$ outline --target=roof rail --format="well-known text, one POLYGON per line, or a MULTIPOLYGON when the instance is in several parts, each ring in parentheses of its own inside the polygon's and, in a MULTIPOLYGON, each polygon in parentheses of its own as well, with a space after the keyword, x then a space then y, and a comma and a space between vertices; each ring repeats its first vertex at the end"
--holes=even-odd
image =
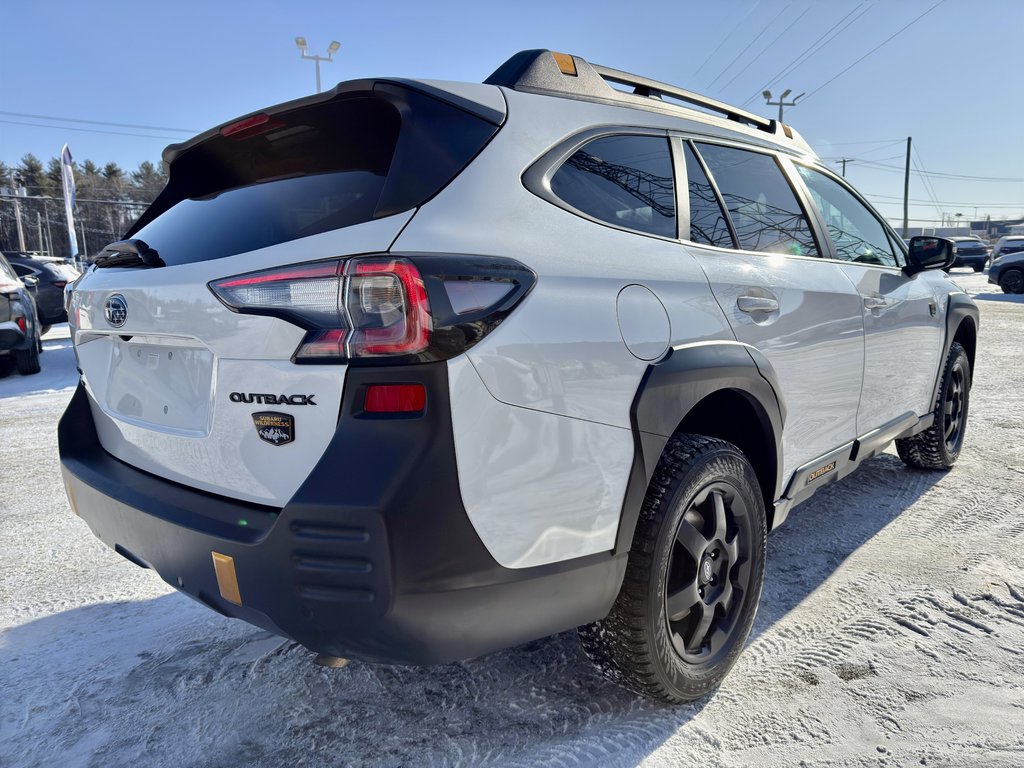
POLYGON ((792 139, 792 134, 774 119, 768 119, 717 100, 661 82, 588 62, 577 56, 552 52, 544 48, 519 52, 512 56, 483 82, 519 90, 573 98, 639 106, 634 96, 663 100, 667 97, 717 113, 730 120, 751 126, 772 134, 782 134, 792 139), (634 88, 632 94, 625 93, 612 87, 610 82, 634 88))

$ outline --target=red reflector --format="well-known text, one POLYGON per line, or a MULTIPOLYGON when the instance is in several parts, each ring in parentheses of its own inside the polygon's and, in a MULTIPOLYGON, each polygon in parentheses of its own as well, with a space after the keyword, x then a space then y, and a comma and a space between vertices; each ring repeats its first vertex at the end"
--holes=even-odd
POLYGON ((423 384, 399 384, 395 385, 372 385, 367 388, 364 403, 364 411, 371 413, 399 413, 418 412, 424 410, 426 403, 426 393, 423 384))
POLYGON ((20 329, 23 333, 27 332, 27 326, 25 317, 20 316, 16 318, 16 323, 20 329))

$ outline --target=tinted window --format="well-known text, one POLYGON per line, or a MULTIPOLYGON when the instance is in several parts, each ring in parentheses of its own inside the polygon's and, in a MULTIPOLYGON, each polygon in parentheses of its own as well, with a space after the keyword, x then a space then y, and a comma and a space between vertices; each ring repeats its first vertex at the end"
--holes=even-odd
POLYGON ((35 270, 21 264, 13 263, 11 266, 19 277, 30 276, 34 274, 35 270))
POLYGON ((612 136, 591 141, 567 159, 551 179, 551 187, 554 194, 572 207, 597 219, 619 226, 668 237, 676 237, 674 186, 671 156, 667 138, 650 136, 612 136))
POLYGON ((798 171, 808 187, 811 197, 820 210, 834 245, 837 258, 848 261, 894 267, 898 266, 898 261, 885 227, 877 217, 847 189, 826 175, 803 166, 798 166, 798 171))
POLYGON ((687 175, 689 199, 690 231, 689 239, 693 242, 731 248, 735 246, 727 225, 724 212, 704 171, 688 143, 684 145, 684 151, 687 175))
POLYGON ((380 218, 420 205, 450 181, 494 133, 496 127, 468 113, 411 90, 378 84, 372 95, 349 95, 275 115, 265 122, 227 136, 216 135, 185 151, 171 163, 168 185, 128 234, 156 249, 168 265, 216 259, 380 218))
POLYGON ((775 159, 768 155, 718 145, 698 144, 698 148, 725 202, 741 249, 817 257, 819 253, 807 219, 775 159))

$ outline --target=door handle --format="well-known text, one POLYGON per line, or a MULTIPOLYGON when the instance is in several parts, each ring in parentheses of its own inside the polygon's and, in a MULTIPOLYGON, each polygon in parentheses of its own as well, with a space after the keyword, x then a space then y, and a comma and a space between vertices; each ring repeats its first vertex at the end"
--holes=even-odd
POLYGON ((779 304, 777 300, 773 298, 743 295, 737 298, 737 306, 739 310, 745 313, 754 313, 758 312, 771 313, 779 312, 779 304))
POLYGON ((888 305, 887 300, 881 297, 870 297, 870 296, 863 299, 864 307, 870 310, 885 309, 888 305))

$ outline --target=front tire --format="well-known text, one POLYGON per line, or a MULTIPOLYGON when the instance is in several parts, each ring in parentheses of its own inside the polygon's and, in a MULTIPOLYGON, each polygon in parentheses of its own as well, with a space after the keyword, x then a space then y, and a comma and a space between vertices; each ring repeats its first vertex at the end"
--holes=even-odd
POLYGON ((607 678, 634 692, 674 703, 698 699, 716 688, 734 664, 749 635, 759 601, 764 575, 767 525, 764 502, 754 470, 741 451, 731 443, 698 435, 682 435, 670 438, 652 478, 638 520, 622 587, 609 616, 578 630, 584 651, 607 678))
POLYGON ((1019 294, 1024 293, 1024 271, 1014 268, 1003 270, 999 278, 999 284, 1004 293, 1009 294, 1019 294))
POLYGON ((971 382, 970 362, 964 347, 955 341, 948 353, 934 411, 934 420, 932 426, 917 435, 895 441, 898 454, 903 461, 910 466, 924 469, 947 470, 953 466, 961 451, 966 431, 971 382))

